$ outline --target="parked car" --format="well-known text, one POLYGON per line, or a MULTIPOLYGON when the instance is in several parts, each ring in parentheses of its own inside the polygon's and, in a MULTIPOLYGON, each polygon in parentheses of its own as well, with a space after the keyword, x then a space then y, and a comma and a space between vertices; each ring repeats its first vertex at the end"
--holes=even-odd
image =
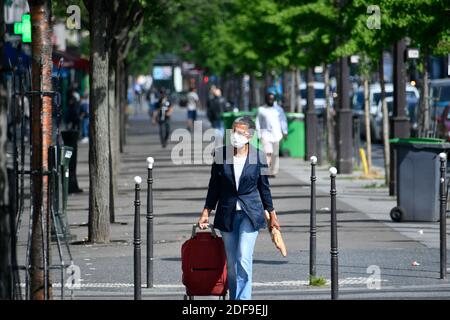
MULTIPOLYGON (((383 121, 382 104, 381 99, 379 100, 377 113, 375 116, 375 131, 374 136, 376 140, 377 141, 381 141, 383 138, 383 121)), ((386 101, 388 112, 389 117, 390 119, 393 115, 393 96, 388 96, 390 97, 386 97, 386 101)), ((410 114, 408 104, 406 104, 405 107, 405 113, 407 117, 410 117, 410 114)), ((390 132, 388 136, 391 136, 390 132)), ((389 130, 391 129, 389 125, 389 130)))
POLYGON ((437 124, 437 137, 440 138, 447 140, 445 141, 450 141, 450 101, 444 108, 442 114, 436 117, 437 124))
POLYGON ((444 110, 450 102, 450 77, 445 79, 436 79, 430 81, 430 105, 432 112, 432 118, 435 119, 441 115, 444 110))
MULTIPOLYGON (((370 85, 369 90, 369 101, 370 123, 372 140, 378 142, 382 140, 382 110, 380 100, 381 102, 381 87, 379 83, 370 85)), ((414 127, 417 120, 416 111, 419 101, 420 96, 417 88, 407 83, 406 88, 406 111, 410 118, 411 124, 414 127)), ((353 113, 356 114, 364 115, 364 96, 363 87, 361 86, 355 93, 353 96, 352 103, 353 113)), ((388 106, 393 100, 393 84, 388 82, 385 86, 386 98, 388 101, 388 106)), ((362 125, 361 132, 364 137, 365 135, 365 125, 362 125)))
MULTIPOLYGON (((314 92, 315 96, 314 101, 314 105, 318 114, 323 114, 325 111, 326 106, 325 105, 325 84, 322 82, 314 82, 314 92)), ((302 109, 306 111, 307 103, 307 92, 306 87, 307 83, 303 82, 302 82, 300 86, 301 101, 302 109)), ((329 99, 330 103, 330 106, 333 107, 333 99, 332 95, 333 93, 330 87, 330 95, 329 99)))

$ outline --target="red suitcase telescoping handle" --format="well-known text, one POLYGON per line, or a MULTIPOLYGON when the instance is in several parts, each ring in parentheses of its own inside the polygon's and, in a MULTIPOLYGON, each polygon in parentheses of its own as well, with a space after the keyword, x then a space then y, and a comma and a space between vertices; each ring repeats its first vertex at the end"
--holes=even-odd
MULTIPOLYGON (((212 237, 216 238, 218 237, 213 224, 208 224, 208 228, 205 230, 208 230, 209 228, 212 237)), ((197 229, 203 230, 205 229, 200 229, 198 224, 194 224, 192 228, 192 233, 191 238, 193 238, 195 237, 197 233, 197 229)))

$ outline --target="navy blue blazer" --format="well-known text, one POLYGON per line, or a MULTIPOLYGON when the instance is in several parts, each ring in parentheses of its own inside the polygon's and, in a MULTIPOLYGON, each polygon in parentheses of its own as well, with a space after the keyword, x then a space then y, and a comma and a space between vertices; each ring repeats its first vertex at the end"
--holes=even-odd
POLYGON ((211 170, 211 175, 206 199, 205 208, 212 210, 216 209, 214 223, 214 227, 222 231, 228 232, 232 231, 233 223, 233 217, 236 210, 236 204, 238 200, 242 209, 248 216, 256 230, 266 227, 264 214, 264 210, 273 211, 273 205, 268 177, 269 172, 265 155, 250 145, 248 155, 240 178, 238 191, 236 188, 236 183, 234 173, 233 160, 234 148, 231 146, 217 148, 214 153, 214 160, 211 170))

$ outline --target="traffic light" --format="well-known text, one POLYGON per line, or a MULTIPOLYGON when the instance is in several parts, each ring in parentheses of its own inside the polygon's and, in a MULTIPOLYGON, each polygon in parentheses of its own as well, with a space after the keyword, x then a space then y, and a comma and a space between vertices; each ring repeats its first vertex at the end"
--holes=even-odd
POLYGON ((15 23, 14 26, 14 33, 17 34, 21 34, 22 36, 22 42, 27 43, 31 43, 31 21, 30 14, 26 14, 22 15, 22 22, 15 23))

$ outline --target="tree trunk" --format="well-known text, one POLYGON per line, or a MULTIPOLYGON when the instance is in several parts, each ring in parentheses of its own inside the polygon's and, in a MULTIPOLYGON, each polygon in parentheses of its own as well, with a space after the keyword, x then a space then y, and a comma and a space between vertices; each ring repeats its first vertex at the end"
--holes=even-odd
POLYGON ((250 98, 251 96, 250 103, 250 109, 259 107, 261 105, 260 88, 260 82, 258 78, 256 77, 254 73, 253 72, 250 78, 250 91, 251 93, 250 98))
POLYGON ((295 69, 291 69, 290 71, 289 84, 290 91, 289 98, 289 104, 290 108, 289 111, 291 112, 295 112, 296 104, 296 95, 295 76, 295 69))
POLYGON ((290 107, 290 103, 289 99, 290 95, 289 76, 289 72, 287 70, 283 70, 282 73, 282 95, 281 100, 282 106, 285 112, 287 112, 289 107, 290 107))
POLYGON ((261 80, 256 77, 255 78, 255 86, 254 90, 255 99, 255 103, 254 107, 258 107, 262 105, 263 104, 262 101, 263 101, 261 98, 261 89, 262 85, 261 84, 261 80))
POLYGON ((366 137, 367 151, 367 157, 368 169, 369 173, 371 172, 372 164, 372 153, 371 138, 370 117, 370 91, 369 82, 367 78, 368 77, 364 77, 363 84, 364 82, 364 104, 365 126, 366 137))
POLYGON ((431 119, 430 114, 429 85, 428 60, 429 57, 427 48, 424 48, 423 61, 424 72, 423 75, 423 90, 422 94, 423 98, 422 100, 423 108, 423 114, 424 120, 423 131, 425 134, 425 136, 428 136, 431 128, 430 129, 431 119))
POLYGON ((334 155, 335 148, 334 143, 335 139, 334 135, 333 116, 331 110, 330 100, 329 75, 329 69, 327 64, 324 64, 324 74, 325 96, 326 117, 327 137, 327 158, 329 162, 335 161, 335 153, 334 155))
POLYGON ((240 98, 241 98, 240 92, 241 90, 241 77, 236 75, 233 75, 233 99, 236 105, 240 111, 243 111, 243 107, 241 104, 240 98))
POLYGON ((220 85, 219 88, 222 89, 222 94, 228 102, 228 76, 229 75, 225 74, 221 77, 220 85))
POLYGON ((300 88, 301 82, 301 74, 300 69, 296 68, 295 75, 295 82, 296 104, 296 112, 302 113, 303 111, 301 100, 302 100, 301 92, 300 88))
POLYGON ((107 30, 107 18, 105 14, 108 1, 104 0, 93 0, 89 2, 90 24, 90 44, 91 48, 90 57, 91 64, 90 77, 90 119, 89 170, 90 174, 89 203, 89 230, 88 241, 94 243, 109 243, 110 239, 109 207, 110 197, 110 175, 109 166, 106 165, 109 161, 108 109, 108 69, 107 30))
POLYGON ((239 98, 240 110, 247 111, 248 111, 248 105, 244 102, 246 102, 245 95, 246 97, 245 84, 245 75, 242 75, 237 78, 239 85, 239 98))
POLYGON ((109 160, 110 178, 110 201, 109 205, 110 217, 110 222, 115 223, 115 200, 117 197, 117 178, 119 162, 119 148, 118 119, 119 113, 118 106, 118 102, 116 99, 116 80, 117 58, 116 60, 113 53, 109 58, 108 94, 109 116, 108 126, 109 132, 109 148, 110 156, 109 160))
POLYGON ((388 186, 390 179, 390 156, 389 133, 389 116, 387 108, 385 88, 384 73, 384 65, 383 52, 382 50, 379 68, 381 92, 382 113, 383 117, 383 139, 384 149, 385 171, 385 182, 388 186))
POLYGON ((267 93, 269 89, 272 85, 273 81, 272 77, 271 72, 268 68, 265 72, 264 87, 263 92, 263 96, 265 99, 265 94, 267 93))
MULTIPOLYGON (((39 300, 50 299, 52 295, 50 277, 48 275, 48 296, 44 295, 45 275, 44 267, 50 266, 50 248, 49 243, 50 219, 48 197, 48 176, 37 174, 32 176, 32 191, 33 199, 32 208, 33 212, 31 249, 30 254, 31 268, 30 287, 32 300, 39 300), (44 251, 47 255, 44 261, 44 251)), ((52 91, 52 53, 51 30, 51 5, 49 0, 29 0, 32 29, 32 91, 52 91)), ((48 150, 52 141, 52 97, 48 95, 33 95, 32 100, 31 128, 32 132, 32 148, 31 171, 36 172, 48 172, 48 150)))
POLYGON ((125 59, 124 61, 123 59, 122 66, 123 70, 122 75, 122 108, 123 108, 121 121, 121 139, 122 137, 121 143, 122 153, 123 151, 123 146, 126 145, 127 137, 127 133, 128 113, 127 115, 128 107, 128 100, 127 96, 128 92, 128 66, 125 59))
POLYGON ((1 81, 0 86, 0 300, 12 299, 12 287, 11 250, 15 250, 10 245, 11 236, 12 236, 10 225, 10 216, 8 190, 8 178, 6 164, 6 146, 7 116, 7 105, 6 90, 3 81, 1 81))
POLYGON ((123 102, 124 104, 123 97, 123 87, 124 85, 122 81, 123 77, 123 61, 119 60, 117 65, 116 76, 116 98, 118 102, 119 114, 119 152, 122 153, 124 152, 123 139, 123 117, 124 107, 123 102))
POLYGON ((256 94, 257 96, 256 87, 256 78, 253 72, 250 74, 250 78, 249 85, 250 83, 249 90, 249 109, 256 107, 256 94))
POLYGON ((124 72, 123 69, 123 60, 118 60, 117 64, 116 77, 116 100, 118 103, 118 107, 119 115, 118 119, 119 137, 118 135, 119 143, 119 152, 122 153, 124 152, 123 145, 123 114, 125 110, 123 92, 124 91, 123 86, 124 88, 123 77, 124 72))
MULTIPOLYGON (((15 248, 11 248, 10 243, 11 236, 10 223, 10 212, 8 190, 8 178, 6 164, 7 121, 7 95, 3 64, 4 58, 4 28, 0 27, 0 296, 0 300, 12 299, 12 287, 11 250, 15 250, 15 248)), ((4 27, 4 1, 0 0, 0 25, 4 27)))

